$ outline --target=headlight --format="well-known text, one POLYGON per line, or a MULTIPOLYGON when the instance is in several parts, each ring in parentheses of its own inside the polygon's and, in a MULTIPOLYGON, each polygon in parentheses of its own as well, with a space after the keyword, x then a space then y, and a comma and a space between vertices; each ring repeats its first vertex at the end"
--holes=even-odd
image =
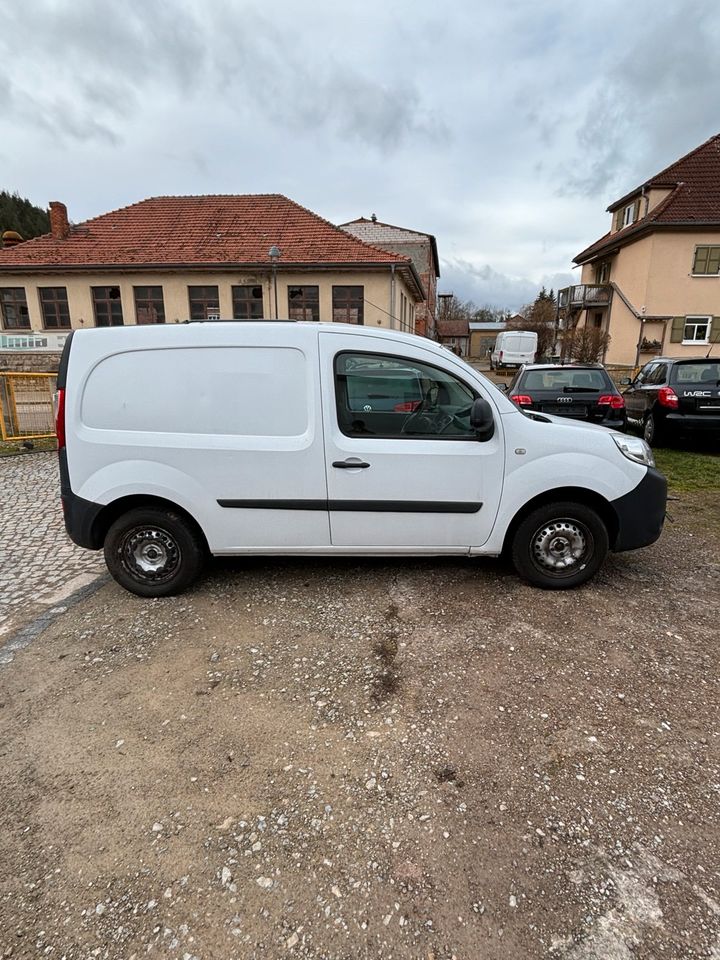
POLYGON ((643 439, 636 437, 624 435, 613 435, 613 439, 621 453, 630 460, 652 467, 656 466, 651 448, 643 439))

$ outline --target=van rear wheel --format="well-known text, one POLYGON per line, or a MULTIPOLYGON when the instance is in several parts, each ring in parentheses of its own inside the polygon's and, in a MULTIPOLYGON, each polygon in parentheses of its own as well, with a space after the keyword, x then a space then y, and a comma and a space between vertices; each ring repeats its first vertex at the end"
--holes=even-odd
POLYGON ((106 563, 113 578, 128 591, 143 597, 164 597, 182 592, 196 580, 202 569, 205 553, 204 546, 196 529, 183 517, 171 510, 148 508, 139 508, 128 511, 114 522, 105 537, 104 552, 106 563))
POLYGON ((512 544, 512 560, 519 575, 536 586, 548 589, 567 589, 581 585, 592 578, 605 560, 609 549, 608 531, 602 519, 592 508, 580 503, 558 502, 543 505, 532 512, 518 526, 512 544))

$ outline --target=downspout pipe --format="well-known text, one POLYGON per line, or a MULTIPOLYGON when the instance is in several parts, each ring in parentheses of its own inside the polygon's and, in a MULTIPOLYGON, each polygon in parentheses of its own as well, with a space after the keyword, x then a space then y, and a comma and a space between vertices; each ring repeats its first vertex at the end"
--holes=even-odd
POLYGON ((395 329, 395 323, 396 319, 395 312, 396 287, 395 270, 395 264, 393 263, 390 267, 391 274, 390 289, 390 309, 392 328, 395 329))

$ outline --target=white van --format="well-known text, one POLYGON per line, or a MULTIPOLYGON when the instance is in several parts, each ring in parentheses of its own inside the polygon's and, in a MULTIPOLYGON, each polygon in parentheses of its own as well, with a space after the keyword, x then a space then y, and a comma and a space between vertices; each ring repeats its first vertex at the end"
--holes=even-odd
POLYGON ((501 332, 497 338, 491 354, 490 365, 492 369, 501 369, 515 367, 534 362, 537 349, 538 337, 536 332, 511 330, 501 332))
POLYGON ((348 325, 278 321, 272 322, 206 322, 73 331, 63 351, 58 380, 58 434, 62 501, 68 534, 79 546, 103 550, 112 576, 127 589, 142 596, 165 596, 180 591, 196 579, 207 554, 360 555, 511 555, 518 573, 538 587, 569 588, 589 580, 610 550, 626 550, 650 544, 660 536, 665 513, 666 485, 644 440, 562 418, 522 412, 482 375, 434 342, 412 335, 348 325))

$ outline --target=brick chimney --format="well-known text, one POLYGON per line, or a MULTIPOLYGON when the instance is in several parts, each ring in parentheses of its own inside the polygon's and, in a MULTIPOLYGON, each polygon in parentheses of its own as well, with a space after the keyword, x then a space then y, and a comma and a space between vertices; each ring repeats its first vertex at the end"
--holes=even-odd
POLYGON ((69 236, 70 230, 66 206, 62 202, 56 201, 51 201, 49 205, 49 214, 50 218, 51 234, 54 239, 63 240, 69 236))

